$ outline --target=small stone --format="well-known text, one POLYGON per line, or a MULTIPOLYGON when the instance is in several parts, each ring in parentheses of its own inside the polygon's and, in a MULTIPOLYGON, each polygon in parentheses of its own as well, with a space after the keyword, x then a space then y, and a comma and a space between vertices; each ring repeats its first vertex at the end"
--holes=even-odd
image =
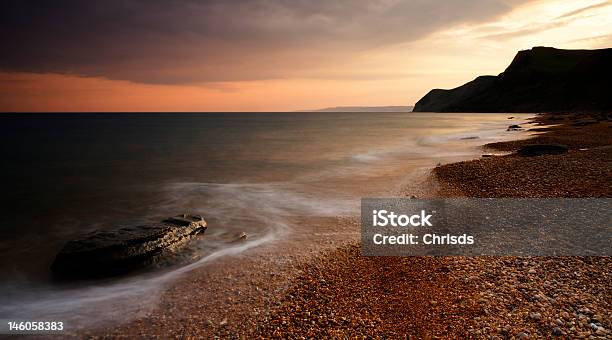
POLYGON ((529 339, 529 335, 528 334, 524 332, 521 332, 516 335, 517 340, 518 339, 529 339))
POLYGON ((535 274, 536 272, 536 270, 532 268, 530 269, 529 269, 528 273, 531 274, 535 274))
POLYGON ((559 326, 563 326, 564 324, 564 322, 562 320, 558 319, 556 319, 555 323, 559 326))
POLYGON ((564 332, 560 329, 562 328, 556 327, 555 327, 552 332, 552 335, 555 336, 560 336, 564 335, 564 332))
POLYGON ((532 313, 530 313, 530 318, 536 320, 540 320, 541 318, 541 314, 536 312, 532 313))

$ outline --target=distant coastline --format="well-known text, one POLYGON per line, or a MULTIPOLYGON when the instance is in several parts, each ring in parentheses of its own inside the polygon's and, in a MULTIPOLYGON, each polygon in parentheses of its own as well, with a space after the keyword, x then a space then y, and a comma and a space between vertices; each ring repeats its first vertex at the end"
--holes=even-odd
POLYGON ((373 113, 378 112, 412 112, 414 106, 337 106, 335 107, 331 107, 319 109, 302 110, 294 111, 297 112, 369 112, 373 113))

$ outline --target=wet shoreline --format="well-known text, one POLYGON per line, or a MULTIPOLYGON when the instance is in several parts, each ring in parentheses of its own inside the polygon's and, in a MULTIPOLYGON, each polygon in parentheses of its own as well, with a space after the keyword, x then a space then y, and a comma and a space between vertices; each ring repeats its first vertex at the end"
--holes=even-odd
MULTIPOLYGON (((279 239, 237 255, 218 259, 206 267, 195 270, 170 285, 160 297, 159 303, 140 318, 118 327, 108 327, 85 334, 100 335, 161 335, 169 331, 184 335, 212 336, 217 335, 226 336, 251 335, 259 331, 266 323, 265 318, 276 310, 295 280, 312 266, 322 261, 322 255, 359 243, 359 220, 355 217, 324 217, 298 216, 292 218, 291 225, 309 225, 306 229, 295 229, 279 239)), ((393 195, 416 195, 420 197, 434 197, 437 184, 431 180, 427 167, 416 167, 409 173, 404 172, 397 191, 392 188, 393 195)), ((525 133, 516 133, 514 138, 525 138, 525 133)), ((399 168, 393 171, 403 171, 399 168)))

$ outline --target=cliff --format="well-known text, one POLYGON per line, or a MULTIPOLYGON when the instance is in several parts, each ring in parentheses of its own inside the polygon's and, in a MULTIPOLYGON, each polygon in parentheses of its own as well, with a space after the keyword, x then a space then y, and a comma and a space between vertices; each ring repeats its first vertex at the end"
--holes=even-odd
POLYGON ((578 110, 585 111, 612 111, 612 48, 595 50, 565 50, 548 47, 535 47, 529 50, 520 51, 503 73, 496 76, 481 76, 459 87, 449 90, 436 89, 432 90, 415 104, 414 112, 548 112, 578 110))

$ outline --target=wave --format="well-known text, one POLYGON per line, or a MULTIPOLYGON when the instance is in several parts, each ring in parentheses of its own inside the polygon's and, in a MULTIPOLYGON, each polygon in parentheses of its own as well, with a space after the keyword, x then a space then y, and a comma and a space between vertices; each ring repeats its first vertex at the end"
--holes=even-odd
POLYGON ((145 314, 153 308, 166 285, 187 273, 224 256, 235 255, 277 240, 297 227, 291 221, 292 216, 334 216, 356 213, 349 202, 332 198, 326 199, 302 192, 290 183, 236 184, 181 182, 167 184, 164 189, 166 195, 156 208, 160 211, 182 211, 186 208, 213 217, 209 227, 200 242, 193 244, 190 250, 204 255, 194 262, 173 269, 117 279, 89 282, 80 285, 64 286, 50 284, 44 285, 20 281, 2 283, 3 300, 0 304, 0 318, 52 319, 65 321, 70 329, 85 329, 125 321, 145 314), (237 231, 246 232, 249 236, 247 241, 236 243, 228 242, 228 235, 234 235, 237 231))
MULTIPOLYGON (((433 162, 435 157, 471 155, 475 152, 471 148, 504 135, 505 122, 482 124, 464 131, 446 135, 406 136, 395 140, 390 145, 341 155, 342 159, 330 167, 324 167, 298 177, 289 182, 245 183, 179 182, 166 183, 160 189, 160 194, 148 208, 150 215, 142 218, 152 220, 181 212, 190 212, 203 214, 209 223, 209 227, 201 240, 191 244, 189 250, 189 262, 144 274, 71 286, 36 283, 24 279, 0 283, 3 295, 0 305, 0 318, 39 318, 65 320, 71 329, 88 328, 121 322, 144 315, 154 308, 166 286, 186 273, 202 267, 221 257, 240 254, 251 249, 281 240, 289 233, 298 231, 304 226, 296 225, 294 217, 307 216, 332 217, 337 216, 355 216, 359 210, 359 199, 334 186, 339 183, 335 178, 352 181, 352 176, 367 176, 380 171, 376 164, 387 164, 387 159, 426 159, 433 162), (226 242, 239 232, 245 232, 249 236, 247 241, 238 243, 226 242), (467 140, 462 138, 474 136, 479 139, 467 140)), ((424 171, 427 162, 413 162, 404 172, 420 176, 424 171)), ((403 185, 415 178, 405 176, 403 185)))

